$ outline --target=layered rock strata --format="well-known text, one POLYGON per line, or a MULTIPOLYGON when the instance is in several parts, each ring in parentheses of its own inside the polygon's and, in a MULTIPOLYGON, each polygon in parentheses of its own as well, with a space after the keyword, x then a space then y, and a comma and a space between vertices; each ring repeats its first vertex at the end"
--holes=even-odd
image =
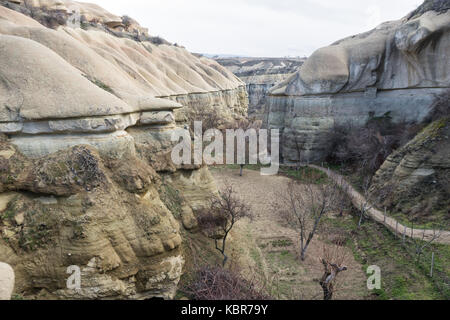
MULTIPOLYGON (((189 109, 199 101, 204 108, 221 108, 225 117, 234 118, 246 113, 245 88, 240 80, 212 60, 196 57, 181 47, 122 37, 94 28, 83 29, 62 25, 53 30, 16 11, 0 6, 0 233, 0 260, 9 263, 16 272, 16 293, 29 297, 53 299, 146 299, 154 297, 173 298, 183 269, 182 228, 190 230, 196 228, 195 211, 204 208, 217 189, 208 169, 200 166, 174 165, 171 160, 171 152, 176 142, 172 141, 172 134, 187 135, 188 131, 177 126, 177 114, 189 114, 189 109), (80 269, 82 287, 74 289, 66 286, 72 266, 80 269), (175 190, 179 196, 174 207, 164 192, 168 188, 175 190), (178 217, 178 205, 182 210, 178 217)), ((115 29, 108 16, 100 14, 89 5, 79 4, 87 19, 115 29)), ((56 1, 32 1, 33 8, 55 5, 56 1)), ((74 2, 58 1, 58 5, 70 7, 74 2)))
MULTIPOLYGON (((126 37, 120 37, 99 27, 109 28, 107 14, 94 6, 68 1, 34 1, 28 5, 33 8, 37 5, 51 7, 51 3, 63 4, 68 7, 65 12, 70 13, 73 5, 89 20, 97 23, 84 28, 63 25, 54 30, 43 26, 33 19, 4 7, 0 7, 0 34, 30 39, 50 49, 53 55, 57 55, 93 84, 121 100, 134 110, 143 109, 154 105, 154 98, 160 97, 178 99, 183 96, 184 107, 195 104, 199 94, 207 103, 212 103, 224 110, 223 116, 230 118, 246 115, 248 102, 245 93, 245 84, 231 73, 212 60, 193 55, 180 46, 165 44, 155 44, 150 41, 143 40, 136 41, 126 37), (230 106, 230 95, 234 100, 230 106)), ((95 110, 91 115, 105 115, 95 110)), ((69 115, 62 115, 58 117, 66 117, 69 115)))
POLYGON ((285 162, 310 161, 322 161, 327 155, 325 138, 334 125, 351 122, 355 125, 363 125, 372 116, 382 116, 389 112, 394 121, 422 121, 426 116, 435 97, 450 86, 450 61, 447 54, 450 49, 450 14, 445 7, 428 7, 427 2, 415 12, 402 20, 385 23, 373 30, 338 41, 330 46, 317 50, 296 73, 270 91, 268 124, 269 128, 278 128, 282 130, 282 155, 285 162))
POLYGON ((450 118, 448 116, 434 122, 428 126, 410 142, 405 146, 392 154, 374 176, 372 185, 370 190, 374 199, 378 199, 380 207, 386 207, 393 212, 402 213, 413 222, 426 223, 434 223, 442 229, 450 227, 450 118))
POLYGON ((248 114, 250 118, 261 120, 266 120, 267 114, 267 94, 272 87, 281 82, 297 71, 299 67, 303 64, 306 58, 216 58, 215 60, 220 64, 225 67, 246 83, 249 100, 248 114))

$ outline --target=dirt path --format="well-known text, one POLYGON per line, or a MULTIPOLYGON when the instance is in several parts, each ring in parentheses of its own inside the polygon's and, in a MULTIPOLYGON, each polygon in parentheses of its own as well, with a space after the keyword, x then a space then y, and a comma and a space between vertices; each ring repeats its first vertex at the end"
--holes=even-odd
MULTIPOLYGON (((450 244, 450 232, 448 231, 433 230, 413 229, 403 225, 393 218, 386 217, 382 211, 373 208, 367 211, 369 214, 375 221, 384 225, 395 234, 408 237, 416 239, 423 239, 428 240, 432 239, 435 235, 439 235, 439 238, 434 241, 437 243, 446 244, 450 244)), ((314 165, 309 165, 309 167, 314 168, 323 172, 334 181, 340 185, 346 190, 354 205, 359 209, 364 203, 368 203, 366 199, 346 181, 344 177, 328 169, 314 165)))
MULTIPOLYGON (((245 265, 264 276, 266 280, 273 284, 275 298, 288 299, 322 299, 322 293, 319 282, 323 272, 323 267, 319 260, 322 253, 323 244, 318 236, 312 243, 305 262, 300 261, 297 257, 298 235, 295 230, 286 225, 279 216, 277 210, 273 210, 273 201, 279 193, 286 188, 289 178, 278 176, 261 176, 259 172, 245 169, 243 178, 239 176, 239 170, 221 168, 211 170, 219 186, 223 187, 227 183, 232 185, 241 198, 249 205, 257 217, 252 221, 240 221, 233 235, 232 245, 243 259, 245 265)), ((367 279, 362 270, 362 266, 354 260, 352 253, 349 249, 348 255, 349 259, 349 271, 342 274, 340 284, 341 288, 335 297, 338 299, 362 299, 367 296, 366 283, 367 279)))

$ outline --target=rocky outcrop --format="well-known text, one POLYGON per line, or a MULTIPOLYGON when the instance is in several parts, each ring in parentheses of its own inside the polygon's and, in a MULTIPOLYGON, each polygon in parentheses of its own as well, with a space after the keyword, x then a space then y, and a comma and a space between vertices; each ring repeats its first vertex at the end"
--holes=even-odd
POLYGON ((422 223, 436 222, 447 228, 450 224, 450 201, 449 197, 450 191, 450 120, 448 116, 434 122, 428 126, 410 142, 405 146, 392 154, 386 161, 373 178, 373 182, 370 190, 374 199, 378 199, 380 207, 386 207, 393 212, 401 213, 407 217, 410 221, 422 223))
MULTIPOLYGON (((187 131, 176 123, 186 121, 190 107, 219 108, 225 118, 236 118, 246 113, 246 91, 242 82, 214 61, 194 56, 181 47, 115 35, 109 29, 115 29, 114 18, 98 12, 95 6, 77 3, 90 23, 90 28, 76 28, 63 24, 52 30, 19 12, 0 6, 0 260, 10 264, 16 272, 15 292, 27 297, 50 299, 146 299, 154 297, 173 298, 183 269, 184 259, 182 247, 183 228, 193 231, 196 227, 195 212, 205 207, 210 197, 218 192, 207 168, 200 166, 174 165, 170 156, 175 143, 172 134, 187 135, 187 131), (68 268, 74 266, 81 271, 81 288, 67 288, 68 268), (177 197, 171 198, 168 190, 176 190, 177 197)), ((49 1, 24 1, 52 17, 58 9, 51 7, 57 2, 49 1)), ((71 6, 75 2, 58 0, 58 6, 71 6)))
POLYGON ((122 37, 140 41, 148 41, 157 44, 171 44, 163 39, 149 35, 148 29, 140 26, 138 22, 127 16, 120 17, 110 13, 99 6, 95 4, 87 3, 81 3, 73 1, 41 0, 0 0, 0 4, 8 8, 16 11, 33 18, 41 24, 47 27, 55 29, 62 26, 80 27, 84 29, 95 29, 107 32, 118 37, 122 37))
POLYGON ((351 121, 355 125, 364 125, 371 116, 382 116, 389 112, 394 121, 422 121, 426 116, 435 97, 450 86, 450 61, 447 54, 450 48, 450 12, 443 9, 435 11, 431 5, 430 10, 421 10, 401 20, 385 23, 371 31, 341 40, 328 47, 317 50, 294 75, 274 88, 270 91, 268 127, 282 129, 282 156, 286 162, 299 161, 298 154, 302 155, 302 161, 319 161, 324 159, 327 154, 325 139, 327 134, 336 123, 341 124, 351 121))
POLYGON ((0 301, 3 300, 10 300, 11 298, 12 293, 14 289, 15 277, 13 269, 8 264, 2 263, 0 261, 0 301))
POLYGON ((78 146, 31 161, 22 155, 14 146, 5 141, 1 145, 1 184, 3 191, 15 190, 1 195, 5 202, 0 221, 2 236, 0 243, 0 259, 13 265, 17 274, 16 291, 24 294, 55 298, 101 299, 106 298, 138 299, 149 298, 156 296, 169 298, 174 295, 183 265, 179 224, 160 199, 157 190, 160 183, 158 176, 152 168, 141 160, 130 155, 117 161, 101 156, 96 149, 88 146, 78 146), (69 276, 66 269, 74 265, 81 269, 81 289, 67 288, 66 283, 69 276))
MULTIPOLYGON (((53 83, 35 82, 25 89, 20 86, 27 69, 19 68, 25 73, 15 75, 9 82, 2 85, 2 94, 7 100, 2 103, 2 109, 7 104, 12 114, 22 104, 21 99, 24 94, 25 103, 29 102, 29 96, 33 96, 33 90, 49 91, 56 90, 55 86, 63 81, 79 92, 82 102, 87 102, 91 109, 88 114, 92 116, 101 116, 122 114, 149 109, 165 109, 159 103, 154 98, 184 96, 191 104, 195 103, 198 94, 205 96, 204 100, 216 103, 225 110, 224 117, 238 117, 246 114, 247 98, 242 93, 245 84, 224 68, 212 60, 196 57, 181 47, 167 44, 156 45, 148 41, 135 41, 128 38, 120 38, 108 32, 93 28, 84 29, 61 26, 56 30, 50 29, 40 25, 34 20, 14 11, 0 7, 0 33, 8 42, 3 53, 5 59, 16 41, 25 53, 14 59, 14 63, 28 66, 39 60, 32 55, 40 56, 46 66, 40 66, 47 73, 55 71, 58 75, 53 77, 53 83), (91 101, 102 95, 102 103, 94 108, 91 101), (230 94, 235 96, 235 104, 228 106, 230 94), (91 94, 91 100, 83 100, 85 94, 91 94), (55 68, 50 64, 55 59, 55 68)), ((34 116, 27 114, 14 115, 28 121, 33 118, 76 118, 78 115, 66 111, 77 109, 68 104, 60 114, 53 113, 52 105, 60 105, 65 94, 61 89, 61 99, 51 102, 48 114, 38 114, 34 116)), ((95 17, 96 10, 91 12, 91 6, 81 7, 95 17)), ((57 3, 72 4, 69 0, 57 3)), ((12 66, 5 65, 11 74, 12 66)), ((38 74, 40 70, 29 70, 38 74)), ((2 123, 11 120, 1 119, 2 123)))
POLYGON ((268 92, 272 87, 281 82, 297 71, 299 67, 303 64, 306 59, 300 58, 216 58, 215 60, 220 64, 225 67, 246 83, 249 100, 248 114, 250 118, 264 120, 267 115, 266 105, 268 92))

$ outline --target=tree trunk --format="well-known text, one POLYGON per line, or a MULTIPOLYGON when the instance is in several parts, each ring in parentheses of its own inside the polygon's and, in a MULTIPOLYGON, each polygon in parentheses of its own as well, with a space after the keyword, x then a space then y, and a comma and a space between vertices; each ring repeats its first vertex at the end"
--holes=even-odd
POLYGON ((365 213, 361 212, 360 219, 358 224, 358 228, 361 228, 362 223, 364 214, 365 213))
POLYGON ((332 300, 333 296, 333 286, 331 283, 330 286, 328 286, 324 283, 321 284, 324 294, 324 299, 325 301, 329 301, 332 300))
POLYGON ((303 250, 301 252, 301 260, 304 261, 305 261, 306 257, 306 252, 307 251, 303 250))

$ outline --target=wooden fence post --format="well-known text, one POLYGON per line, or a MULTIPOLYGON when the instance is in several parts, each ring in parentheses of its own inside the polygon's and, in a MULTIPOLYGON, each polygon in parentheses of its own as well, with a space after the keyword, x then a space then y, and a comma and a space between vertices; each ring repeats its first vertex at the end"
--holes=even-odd
POLYGON ((430 277, 433 278, 434 266, 435 258, 435 254, 436 253, 432 252, 432 259, 431 266, 430 277))
POLYGON ((404 229, 403 238, 403 244, 405 244, 406 240, 406 236, 407 228, 405 225, 404 229))

